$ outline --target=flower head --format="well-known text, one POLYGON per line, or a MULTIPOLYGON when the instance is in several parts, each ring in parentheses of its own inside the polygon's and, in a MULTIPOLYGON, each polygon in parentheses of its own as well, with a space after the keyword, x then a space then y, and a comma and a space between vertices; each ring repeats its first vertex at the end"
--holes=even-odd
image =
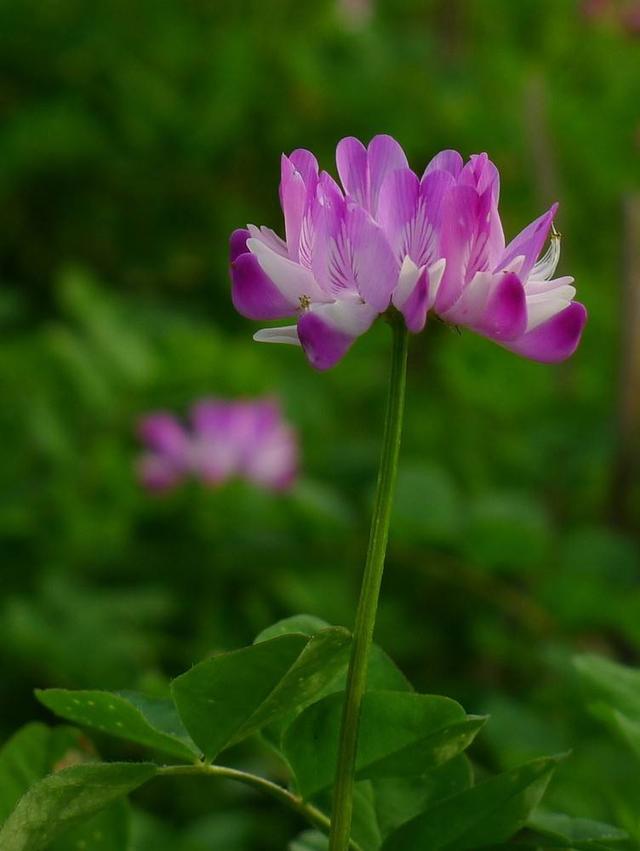
POLYGON ((284 241, 268 228, 251 226, 231 234, 232 299, 239 312, 251 319, 296 318, 296 324, 258 331, 255 340, 301 345, 313 366, 323 370, 334 365, 362 333, 391 306, 402 314, 410 332, 422 331, 430 310, 452 324, 465 326, 528 358, 554 362, 568 357, 577 346, 586 317, 585 307, 572 301, 575 294, 571 278, 552 278, 559 256, 559 239, 554 231, 549 251, 539 259, 552 225, 555 206, 506 246, 499 211, 499 173, 486 154, 472 156, 466 164, 456 151, 442 151, 429 164, 420 178, 411 170, 401 146, 389 136, 376 136, 367 147, 351 136, 337 145, 336 160, 342 187, 326 172, 320 172, 314 155, 301 149, 282 159, 280 197, 285 223, 284 241))
POLYGON ((267 489, 284 490, 292 485, 297 474, 298 448, 295 432, 283 418, 278 404, 272 398, 249 401, 226 401, 214 399, 197 402, 190 411, 190 426, 186 427, 172 414, 163 412, 151 413, 142 418, 138 426, 138 435, 147 449, 138 460, 138 478, 148 490, 163 491, 172 489, 189 476, 194 476, 209 486, 218 486, 233 478, 242 478, 267 489))

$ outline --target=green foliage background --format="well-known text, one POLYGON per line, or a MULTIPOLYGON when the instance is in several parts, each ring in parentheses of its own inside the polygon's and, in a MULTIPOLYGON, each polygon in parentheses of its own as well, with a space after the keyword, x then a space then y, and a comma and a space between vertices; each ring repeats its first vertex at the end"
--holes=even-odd
MULTIPOLYGON (((622 500, 614 484, 619 452, 617 408, 621 371, 623 199, 640 190, 640 40, 610 17, 591 21, 573 0, 379 0, 369 20, 355 21, 333 0, 222 3, 202 0, 4 0, 0 5, 0 386, 0 544, 2 552, 0 731, 4 740, 25 719, 47 717, 31 696, 34 687, 137 688, 162 695, 168 679, 209 653, 240 646, 276 619, 301 610, 350 626, 365 545, 380 433, 389 344, 386 327, 376 326, 330 374, 315 374, 296 350, 252 344, 253 324, 236 315, 229 302, 226 251, 228 233, 248 221, 280 228, 277 188, 280 152, 309 146, 328 169, 338 137, 388 132, 399 138, 417 169, 442 147, 489 152, 502 171, 504 227, 511 236, 558 197, 564 273, 572 273, 591 315, 582 346, 570 364, 551 368, 525 362, 470 334, 459 336, 436 322, 412 342, 406 431, 378 639, 421 691, 450 694, 472 712, 493 714, 473 751, 479 774, 543 754, 573 749, 552 783, 549 805, 574 815, 612 821, 640 838, 640 795, 634 758, 590 715, 569 663, 576 650, 596 650, 637 665, 640 655, 640 496, 635 480, 622 500), (303 478, 291 495, 274 498, 238 484, 213 493, 192 485, 162 500, 142 494, 133 477, 135 418, 152 407, 182 411, 202 395, 234 396, 277 393, 302 436, 303 478)), ((274 806, 230 785, 156 786, 138 796, 137 847, 193 850, 280 850, 298 826, 274 806)), ((126 747, 106 741, 97 744, 110 758, 127 758, 126 747)), ((256 750, 239 747, 237 761, 256 768, 256 750)))

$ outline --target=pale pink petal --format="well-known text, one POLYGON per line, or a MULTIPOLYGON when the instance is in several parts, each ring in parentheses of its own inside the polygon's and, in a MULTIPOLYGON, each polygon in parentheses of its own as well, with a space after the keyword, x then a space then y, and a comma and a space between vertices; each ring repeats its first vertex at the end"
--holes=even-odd
POLYGON ((413 333, 418 333, 424 328, 429 304, 429 275, 425 267, 418 267, 410 258, 406 257, 400 272, 397 285, 394 291, 392 299, 394 305, 403 315, 408 329, 413 333))
POLYGON ((168 412, 161 411, 147 414, 138 421, 137 432, 139 438, 149 449, 169 459, 178 466, 186 466, 189 452, 189 436, 183 426, 174 415, 168 412))
POLYGON ((500 188, 500 178, 498 170, 494 163, 489 159, 486 153, 471 155, 468 163, 464 166, 458 180, 462 183, 474 186, 480 195, 490 189, 494 202, 497 204, 499 200, 500 188))
MULTIPOLYGON (((285 221, 286 242, 290 259, 297 262, 298 258, 300 236, 303 216, 307 205, 308 196, 310 191, 315 191, 315 184, 312 190, 305 181, 305 176, 298 169, 293 160, 283 155, 281 161, 281 171, 280 198, 285 221)), ((304 166, 307 171, 307 177, 311 180, 312 165, 305 157, 304 166)))
POLYGON ((296 478, 298 466, 298 444, 294 430, 283 421, 279 407, 272 401, 253 403, 253 427, 251 439, 246 445, 242 465, 242 473, 250 480, 263 487, 276 490, 284 490, 292 486, 296 478))
POLYGON ((194 406, 191 412, 191 420, 193 424, 192 464, 194 469, 205 483, 217 486, 240 471, 243 447, 249 437, 250 419, 246 412, 247 404, 217 400, 203 400, 194 406))
POLYGON ((305 296, 313 301, 322 301, 327 299, 315 280, 311 272, 299 264, 281 256, 275 252, 258 239, 250 238, 247 242, 247 246, 251 252, 257 259, 264 273, 268 276, 287 302, 295 308, 305 296))
POLYGON ((338 143, 336 151, 336 162, 339 176, 346 194, 357 203, 364 207, 368 206, 368 161, 367 150, 361 142, 353 137, 346 137, 338 143))
POLYGON ((513 274, 496 274, 488 272, 482 272, 476 274, 465 288, 457 302, 446 312, 441 314, 444 319, 455 324, 468 327, 480 334, 496 341, 513 340, 521 336, 527 327, 527 302, 524 288, 518 277, 513 274))
POLYGON ((247 228, 250 237, 257 239, 263 242, 276 253, 287 258, 289 254, 286 242, 271 229, 265 226, 258 227, 248 223, 247 228))
POLYGON ((434 170, 439 170, 447 172, 457 179, 463 167, 463 158, 456 150, 443 150, 431 159, 424 172, 424 176, 434 170))
POLYGON ((464 288, 477 272, 486 270, 489 228, 490 194, 480 196, 473 187, 466 185, 456 185, 446 193, 442 205, 440 253, 446 260, 446 267, 436 302, 437 312, 442 315, 458 300, 464 288))
POLYGON ((357 290, 365 301, 379 312, 383 312, 389 305, 391 294, 396 283, 399 270, 399 264, 381 228, 362 208, 353 206, 347 210, 345 222, 346 237, 351 249, 351 271, 357 290))
POLYGON ((317 182, 318 174, 318 163, 316 157, 309 151, 305 149, 296 149, 290 154, 289 159, 296 169, 301 175, 306 186, 313 190, 317 182))
POLYGON ((408 249, 413 248, 415 227, 411 226, 416 218, 420 186, 416 176, 409 168, 395 170, 388 174, 383 183, 380 192, 377 217, 376 218, 383 230, 396 256, 401 263, 408 254, 417 263, 415 253, 408 249))
POLYGON ((368 200, 370 213, 375 217, 377 212, 380 189, 387 175, 398 169, 408 169, 408 163, 405 153, 397 141, 387 134, 381 134, 374 137, 369 144, 367 152, 368 158, 369 186, 368 200))

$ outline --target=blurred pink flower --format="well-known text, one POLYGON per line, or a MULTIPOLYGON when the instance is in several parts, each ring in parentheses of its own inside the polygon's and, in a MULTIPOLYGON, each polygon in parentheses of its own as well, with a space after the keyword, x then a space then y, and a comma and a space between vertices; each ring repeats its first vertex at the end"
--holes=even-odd
POLYGON ((139 420, 137 433, 146 449, 138 460, 137 469, 139 482, 150 491, 170 491, 190 475, 208 485, 218 486, 232 478, 241 478, 269 490, 285 490, 294 484, 298 466, 298 445, 295 431, 283 418, 279 405, 272 398, 249 401, 230 401, 211 399, 197 402, 191 409, 188 428, 172 414, 165 412, 150 413, 139 420))
POLYGON ((356 30, 364 27, 370 22, 373 16, 373 0, 337 0, 337 10, 339 16, 347 27, 356 30))
POLYGON ((619 26, 630 36, 636 36, 640 34, 640 0, 582 0, 581 11, 584 17, 593 23, 604 22, 619 26))

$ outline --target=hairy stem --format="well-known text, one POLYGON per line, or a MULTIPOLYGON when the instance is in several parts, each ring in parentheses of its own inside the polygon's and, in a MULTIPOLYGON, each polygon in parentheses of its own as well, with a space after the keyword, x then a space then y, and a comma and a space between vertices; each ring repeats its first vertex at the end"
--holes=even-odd
MULTIPOLYGON (((304 818, 312 825, 328 834, 330 826, 330 821, 326 814, 317 808, 278 784, 253 774, 225 766, 203 763, 188 765, 164 766, 159 768, 157 774, 161 776, 211 776, 236 781, 252 787, 262 792, 283 804, 304 818)), ((363 851, 356 843, 351 841, 348 847, 349 851, 363 851)))
POLYGON ((406 328, 400 314, 389 317, 393 332, 392 359, 382 449, 368 549, 354 629, 352 649, 343 709, 331 824, 329 851, 345 851, 349 848, 352 817, 355 768, 362 700, 365 692, 369 657, 374 631, 388 537, 388 532, 397 471, 404 407, 408 341, 406 328))

